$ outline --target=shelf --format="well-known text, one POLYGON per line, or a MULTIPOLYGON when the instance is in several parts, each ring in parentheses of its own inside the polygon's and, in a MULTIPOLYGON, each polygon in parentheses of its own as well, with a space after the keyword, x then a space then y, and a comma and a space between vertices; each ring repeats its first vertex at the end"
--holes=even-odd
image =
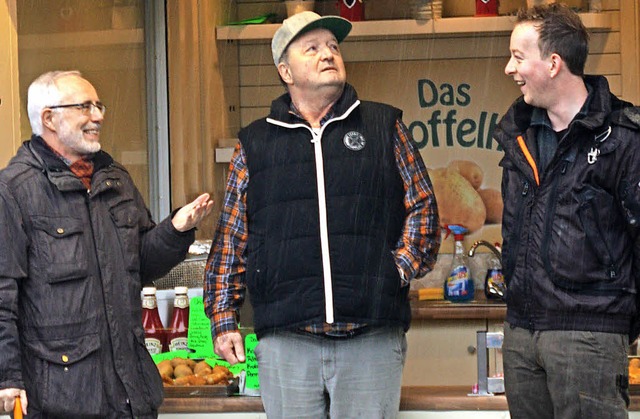
MULTIPOLYGON (((488 17, 456 17, 431 20, 388 20, 353 22, 353 29, 348 37, 353 38, 408 36, 413 35, 422 36, 464 33, 490 33, 511 32, 515 20, 513 16, 492 16, 488 17)), ((216 39, 221 40, 267 40, 271 39, 281 24, 262 24, 258 25, 217 26, 216 30, 216 39)), ((612 27, 612 17, 610 13, 581 13, 580 15, 587 29, 607 29, 612 27)))
POLYGON ((19 35, 18 48, 22 50, 37 49, 69 48, 106 46, 144 44, 144 33, 143 29, 118 29, 116 30, 86 31, 80 32, 71 32, 55 34, 48 33, 44 34, 19 35))

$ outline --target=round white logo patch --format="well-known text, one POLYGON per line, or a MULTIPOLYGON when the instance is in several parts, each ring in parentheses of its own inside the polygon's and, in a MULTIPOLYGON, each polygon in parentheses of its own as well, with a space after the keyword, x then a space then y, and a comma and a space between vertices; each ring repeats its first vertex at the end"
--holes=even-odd
POLYGON ((344 145, 349 149, 353 151, 361 151, 364 147, 366 142, 364 136, 360 133, 356 131, 351 131, 344 135, 343 141, 344 145))

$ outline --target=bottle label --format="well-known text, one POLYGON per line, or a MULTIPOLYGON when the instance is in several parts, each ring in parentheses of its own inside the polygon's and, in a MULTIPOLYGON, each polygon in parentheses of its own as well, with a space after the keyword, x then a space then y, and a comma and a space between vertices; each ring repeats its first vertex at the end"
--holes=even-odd
POLYGON ((169 351, 186 350, 188 350, 187 339, 187 337, 178 337, 171 339, 171 340, 169 344, 169 351))
POLYGON ((176 296, 174 300, 174 308, 187 308, 189 304, 189 299, 188 301, 187 295, 176 295, 176 296))
POLYGON ((472 291, 469 288, 473 286, 473 282, 470 279, 468 268, 465 266, 458 266, 453 269, 446 281, 446 295, 453 297, 464 297, 470 295, 472 291))
POLYGON ((142 307, 145 309, 155 309, 157 306, 157 301, 155 297, 153 296, 144 296, 142 302, 142 307))
POLYGON ((162 353, 162 344, 159 339, 153 338, 145 338, 145 345, 148 351, 151 355, 154 355, 162 353))

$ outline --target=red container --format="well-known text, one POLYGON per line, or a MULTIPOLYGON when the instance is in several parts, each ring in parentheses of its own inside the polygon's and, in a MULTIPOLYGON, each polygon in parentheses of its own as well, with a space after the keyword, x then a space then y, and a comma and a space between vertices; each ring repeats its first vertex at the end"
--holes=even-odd
POLYGON ((188 350, 187 345, 188 341, 189 309, 188 288, 183 286, 174 287, 175 293, 174 304, 172 318, 166 338, 166 343, 169 351, 188 350))
POLYGON ((364 21, 364 7, 363 0, 338 0, 339 8, 339 12, 340 16, 352 22, 357 21, 364 21))
POLYGON ((498 16, 498 0, 476 0, 476 9, 475 16, 498 16))

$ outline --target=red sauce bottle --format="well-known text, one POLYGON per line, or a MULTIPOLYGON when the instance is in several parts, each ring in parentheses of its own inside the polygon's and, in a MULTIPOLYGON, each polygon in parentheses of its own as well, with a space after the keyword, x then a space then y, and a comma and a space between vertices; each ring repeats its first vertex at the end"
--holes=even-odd
POLYGON ((187 342, 189 318, 189 309, 188 288, 183 286, 175 287, 175 296, 171 323, 168 331, 167 340, 168 351, 187 350, 187 342))
POLYGON ((150 354, 158 354, 166 351, 165 335, 165 331, 159 315, 156 296, 156 287, 143 287, 143 297, 142 301, 143 315, 142 321, 145 334, 145 345, 150 354))

